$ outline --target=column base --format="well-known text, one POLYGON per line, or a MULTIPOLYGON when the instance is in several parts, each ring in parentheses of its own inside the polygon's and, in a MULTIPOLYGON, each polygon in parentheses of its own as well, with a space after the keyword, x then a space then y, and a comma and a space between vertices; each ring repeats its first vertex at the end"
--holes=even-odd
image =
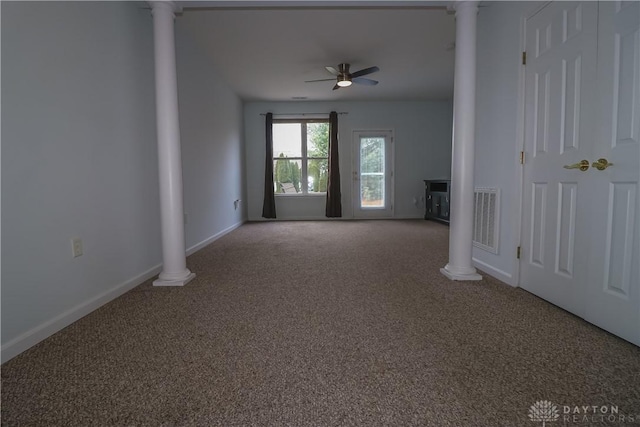
POLYGON ((477 281, 482 280, 482 276, 476 272, 475 268, 471 268, 469 271, 459 272, 454 272, 449 269, 449 264, 443 268, 440 269, 440 272, 449 279, 455 281, 477 281))
POLYGON ((158 278, 153 282, 153 286, 183 286, 185 285, 196 277, 195 273, 189 272, 186 277, 182 278, 172 279, 162 279, 158 278))

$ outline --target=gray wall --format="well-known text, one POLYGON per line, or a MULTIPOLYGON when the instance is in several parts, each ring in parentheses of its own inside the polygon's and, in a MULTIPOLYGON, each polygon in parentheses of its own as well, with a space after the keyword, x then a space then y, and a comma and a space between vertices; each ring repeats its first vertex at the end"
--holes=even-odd
POLYGON ((533 2, 486 2, 478 15, 476 119, 475 160, 475 187, 495 187, 501 190, 499 253, 495 254, 474 247, 473 254, 476 265, 496 277, 512 285, 517 283, 517 268, 516 249, 519 243, 520 223, 520 195, 521 191, 519 154, 522 149, 521 110, 520 90, 522 83, 521 69, 522 33, 524 17, 539 5, 533 2))
POLYGON ((207 54, 191 37, 178 17, 176 21, 176 43, 181 137, 182 147, 184 190, 184 208, 187 218, 185 233, 187 251, 191 253, 223 234, 240 225, 246 218, 244 187, 244 159, 242 111, 242 103, 238 96, 217 76, 207 54), (241 200, 237 210, 234 205, 234 200, 241 200))
MULTIPOLYGON (((161 260, 161 248, 155 116, 152 17, 144 2, 2 2, 2 333, 2 360, 6 360, 159 272, 161 260), (74 259, 71 255, 71 237, 82 237, 85 255, 74 259)), ((241 101, 219 82, 198 50, 181 33, 177 27, 178 62, 186 208, 189 214, 186 241, 191 249, 237 226, 243 219, 242 211, 234 211, 232 201, 242 197, 243 179, 242 116, 241 101)))
MULTIPOLYGON (((449 178, 451 165, 451 143, 452 107, 449 101, 425 101, 421 102, 256 102, 245 104, 245 121, 248 215, 249 220, 261 220, 263 198, 265 153, 264 118, 261 113, 271 112, 276 114, 314 113, 336 111, 349 113, 339 116, 339 128, 341 187, 344 218, 352 218, 352 134, 354 130, 393 130, 395 139, 394 156, 395 160, 394 217, 399 218, 420 218, 424 216, 424 179, 449 178), (418 205, 414 205, 414 198, 418 199, 418 205)), ((275 197, 278 219, 325 219, 325 198, 316 196, 298 196, 294 197, 275 197)))

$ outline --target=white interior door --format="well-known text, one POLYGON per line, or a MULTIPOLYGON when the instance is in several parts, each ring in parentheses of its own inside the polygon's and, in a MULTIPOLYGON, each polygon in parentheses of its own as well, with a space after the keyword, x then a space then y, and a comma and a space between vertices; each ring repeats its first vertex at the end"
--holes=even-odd
POLYGON ((593 99, 588 99, 595 81, 596 53, 597 3, 553 2, 527 20, 526 37, 527 63, 525 69, 525 159, 524 170, 521 287, 577 315, 583 315, 586 273, 584 267, 588 261, 588 236, 579 233, 586 225, 584 214, 588 209, 591 198, 588 171, 578 168, 566 169, 584 160, 588 162, 592 155, 589 139, 592 133, 593 99))
POLYGON ((588 274, 585 319, 640 346, 640 198, 638 192, 640 176, 640 2, 599 2, 598 71, 598 103, 599 109, 592 160, 604 159, 612 165, 603 170, 592 167, 589 172, 594 178, 589 195, 591 199, 589 215, 592 221, 588 231, 592 242, 590 259, 586 266, 588 274))
POLYGON ((391 131, 353 131, 353 157, 354 161, 353 174, 353 200, 354 218, 389 218, 393 216, 393 137, 391 131))
POLYGON ((521 282, 523 288, 640 346, 640 291, 638 221, 638 178, 640 167, 640 155, 638 139, 640 110, 638 2, 553 2, 527 20, 526 35, 527 64, 525 70, 525 148, 521 282), (614 164, 601 171, 592 166, 600 157, 614 164))

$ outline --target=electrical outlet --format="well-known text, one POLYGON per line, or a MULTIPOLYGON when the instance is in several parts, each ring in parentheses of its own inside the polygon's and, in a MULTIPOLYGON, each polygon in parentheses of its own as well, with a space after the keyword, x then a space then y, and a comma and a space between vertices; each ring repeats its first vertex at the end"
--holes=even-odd
POLYGON ((83 244, 81 239, 79 238, 73 238, 71 239, 72 247, 72 255, 75 259, 76 258, 83 255, 83 244))

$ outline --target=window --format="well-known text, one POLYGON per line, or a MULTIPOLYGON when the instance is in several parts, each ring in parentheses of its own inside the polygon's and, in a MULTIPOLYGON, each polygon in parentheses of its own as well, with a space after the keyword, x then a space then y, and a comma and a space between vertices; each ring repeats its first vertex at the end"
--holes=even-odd
POLYGON ((275 194, 312 194, 323 193, 327 192, 328 172, 329 126, 329 119, 282 119, 273 121, 274 190, 275 194))

